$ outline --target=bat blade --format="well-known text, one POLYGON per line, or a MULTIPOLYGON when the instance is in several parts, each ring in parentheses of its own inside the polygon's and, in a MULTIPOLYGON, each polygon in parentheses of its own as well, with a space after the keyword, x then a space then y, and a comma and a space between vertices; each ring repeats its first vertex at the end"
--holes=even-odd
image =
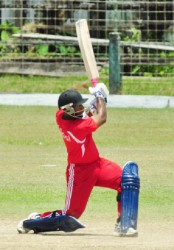
POLYGON ((83 60, 85 67, 87 75, 89 79, 93 85, 94 87, 98 83, 99 75, 99 74, 95 57, 92 45, 88 27, 87 20, 85 19, 81 19, 76 22, 76 32, 80 49, 83 60))

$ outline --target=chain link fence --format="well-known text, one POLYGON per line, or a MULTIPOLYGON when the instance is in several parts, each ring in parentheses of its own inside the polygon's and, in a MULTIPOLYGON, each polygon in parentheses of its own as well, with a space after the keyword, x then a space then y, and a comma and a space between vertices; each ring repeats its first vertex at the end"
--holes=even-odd
POLYGON ((75 22, 79 19, 83 18, 88 20, 91 37, 99 40, 93 44, 98 66, 106 71, 109 70, 109 34, 112 32, 118 32, 121 39, 120 45, 121 65, 121 72, 122 76, 137 76, 174 77, 174 0, 165 1, 159 0, 136 1, 128 0, 96 0, 92 1, 88 0, 71 0, 67 1, 49 0, 0 0, 0 32, 1 36, 0 45, 0 72, 61 76, 69 74, 76 74, 80 72, 84 73, 84 68, 77 42, 73 37, 76 37, 75 28, 75 22))

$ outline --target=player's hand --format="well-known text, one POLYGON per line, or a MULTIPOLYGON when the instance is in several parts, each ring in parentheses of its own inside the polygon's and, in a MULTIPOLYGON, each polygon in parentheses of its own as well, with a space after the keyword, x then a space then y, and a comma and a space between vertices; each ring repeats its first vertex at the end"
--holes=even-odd
POLYGON ((92 100, 91 101, 88 106, 85 107, 85 110, 88 115, 88 116, 92 116, 96 111, 97 107, 96 109, 96 105, 97 99, 95 98, 92 100))
POLYGON ((95 96, 96 97, 101 97, 105 99, 106 99, 109 94, 109 92, 105 84, 103 83, 99 83, 94 87, 89 87, 89 92, 95 96))
POLYGON ((94 114, 96 110, 96 98, 94 99, 90 102, 90 108, 89 109, 90 113, 94 114))

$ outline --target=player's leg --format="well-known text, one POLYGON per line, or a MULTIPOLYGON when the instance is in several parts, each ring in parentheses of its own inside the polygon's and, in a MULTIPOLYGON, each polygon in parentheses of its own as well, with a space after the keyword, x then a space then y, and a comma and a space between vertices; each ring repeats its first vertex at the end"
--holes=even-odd
MULTIPOLYGON (((64 215, 70 215, 78 219, 84 211, 86 207, 88 200, 92 190, 96 183, 98 176, 99 171, 100 173, 100 161, 93 162, 95 163, 84 165, 85 164, 81 165, 70 164, 67 168, 66 174, 67 186, 66 194, 65 205, 64 209, 56 211, 57 215, 61 214, 64 215)), ((51 217, 53 212, 52 211, 48 211, 41 214, 40 213, 40 218, 51 217)))
POLYGON ((65 202, 65 206, 63 210, 59 210, 52 212, 45 212, 39 215, 39 217, 35 219, 24 220, 22 225, 25 230, 19 232, 22 233, 26 233, 30 230, 33 230, 34 232, 59 231, 61 230, 67 232, 73 231, 79 228, 83 228, 85 226, 77 220, 81 215, 85 209, 90 195, 93 188, 96 182, 99 164, 97 161, 96 163, 90 164, 86 166, 75 166, 74 164, 70 164, 67 169, 66 175, 67 177, 67 193, 65 202))
POLYGON ((72 232, 80 228, 84 228, 86 226, 82 224, 82 223, 72 216, 67 216, 57 212, 58 211, 55 211, 51 212, 46 212, 42 214, 34 213, 30 214, 26 219, 20 221, 17 227, 17 231, 20 233, 25 234, 32 230, 35 233, 43 232, 56 231, 72 232))
POLYGON ((84 228, 86 226, 81 223, 75 218, 71 216, 64 215, 60 215, 58 216, 47 217, 41 218, 39 217, 35 219, 24 220, 23 223, 23 227, 29 231, 32 230, 36 233, 42 232, 57 231, 72 232, 80 228, 84 228))
POLYGON ((96 186, 104 187, 113 189, 119 192, 121 192, 122 189, 121 186, 122 168, 117 164, 109 160, 102 158, 100 158, 100 163, 98 177, 97 176, 96 186))
POLYGON ((83 166, 85 165, 77 165, 71 164, 68 168, 66 173, 67 177, 67 191, 64 210, 63 208, 62 213, 64 215, 70 215, 76 217, 74 218, 78 218, 81 216, 85 209, 90 195, 93 188, 96 182, 98 170, 99 162, 95 162, 95 163, 90 164, 83 166))
MULTIPOLYGON (((58 218, 53 220, 59 223, 59 219, 60 218, 64 219, 66 216, 66 222, 67 220, 73 223, 73 228, 76 227, 80 228, 84 227, 77 219, 79 218, 84 211, 86 207, 89 197, 94 186, 96 182, 97 177, 99 170, 99 162, 95 162, 95 163, 90 164, 83 166, 85 165, 80 165, 70 164, 67 168, 66 174, 67 184, 67 189, 66 194, 65 205, 64 209, 60 210, 54 211, 55 216, 58 217, 58 218), (73 217, 73 222, 72 220, 73 217)), ((41 215, 41 217, 46 221, 43 221, 43 223, 47 222, 45 218, 54 217, 52 212, 46 212, 41 215)), ((64 231, 67 232, 68 228, 64 228, 63 232, 64 231)), ((69 228, 70 226, 70 231, 72 226, 68 225, 69 228)), ((58 228, 61 228, 60 224, 58 228)), ((53 225, 53 229, 50 231, 53 231, 54 227, 53 225)), ((48 228, 45 229, 48 231, 48 228)), ((37 227, 37 231, 39 231, 37 227)), ((42 227, 44 226, 43 224, 42 227)))
POLYGON ((138 203, 139 185, 138 168, 137 164, 133 162, 129 162, 123 167, 123 171, 118 165, 110 161, 105 159, 101 159, 100 170, 100 174, 98 175, 98 179, 96 185, 101 187, 105 187, 114 189, 118 191, 117 199, 118 205, 118 217, 115 230, 115 233, 120 236, 133 236, 137 235, 136 224, 137 226, 138 203), (121 217, 120 215, 121 212, 121 217))
POLYGON ((122 168, 117 164, 109 160, 102 158, 100 158, 100 169, 97 180, 96 185, 96 186, 109 188, 113 189, 117 191, 116 202, 117 200, 117 218, 119 218, 121 213, 121 193, 122 189, 121 186, 122 168))
POLYGON ((139 194, 140 185, 140 181, 138 173, 138 165, 134 162, 129 161, 131 162, 127 162, 123 167, 122 180, 121 186, 122 184, 121 203, 121 218, 120 222, 121 228, 121 232, 120 236, 137 236, 138 232, 137 231, 138 208, 139 194))
POLYGON ((127 162, 123 167, 122 180, 121 184, 122 188, 121 197, 121 214, 120 219, 119 217, 115 226, 114 235, 119 236, 129 236, 133 237, 138 235, 137 227, 138 209, 138 200, 139 196, 140 180, 138 174, 138 165, 134 162, 127 162))

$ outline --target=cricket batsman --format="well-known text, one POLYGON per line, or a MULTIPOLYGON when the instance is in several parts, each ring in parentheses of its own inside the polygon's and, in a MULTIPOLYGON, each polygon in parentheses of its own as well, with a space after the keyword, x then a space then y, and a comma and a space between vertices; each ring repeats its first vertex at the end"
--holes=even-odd
POLYGON ((106 102, 109 91, 104 83, 99 83, 94 87, 90 87, 89 90, 92 95, 94 95, 94 99, 87 113, 84 107, 86 101, 78 91, 72 90, 68 90, 60 94, 58 101, 58 110, 56 114, 56 121, 65 144, 67 152, 67 163, 66 176, 67 186, 65 204, 64 208, 60 210, 45 212, 40 214, 36 213, 30 214, 28 218, 19 222, 17 229, 19 233, 27 233, 32 229, 35 233, 53 231, 59 231, 70 232, 86 227, 78 220, 85 210, 89 198, 92 191, 95 186, 111 189, 116 191, 118 213, 116 223, 114 229, 114 235, 119 236, 137 236, 138 197, 140 184, 138 173, 138 165, 133 162, 127 162, 122 169, 118 164, 100 156, 98 149, 93 139, 92 134, 106 122, 107 118, 106 102))

